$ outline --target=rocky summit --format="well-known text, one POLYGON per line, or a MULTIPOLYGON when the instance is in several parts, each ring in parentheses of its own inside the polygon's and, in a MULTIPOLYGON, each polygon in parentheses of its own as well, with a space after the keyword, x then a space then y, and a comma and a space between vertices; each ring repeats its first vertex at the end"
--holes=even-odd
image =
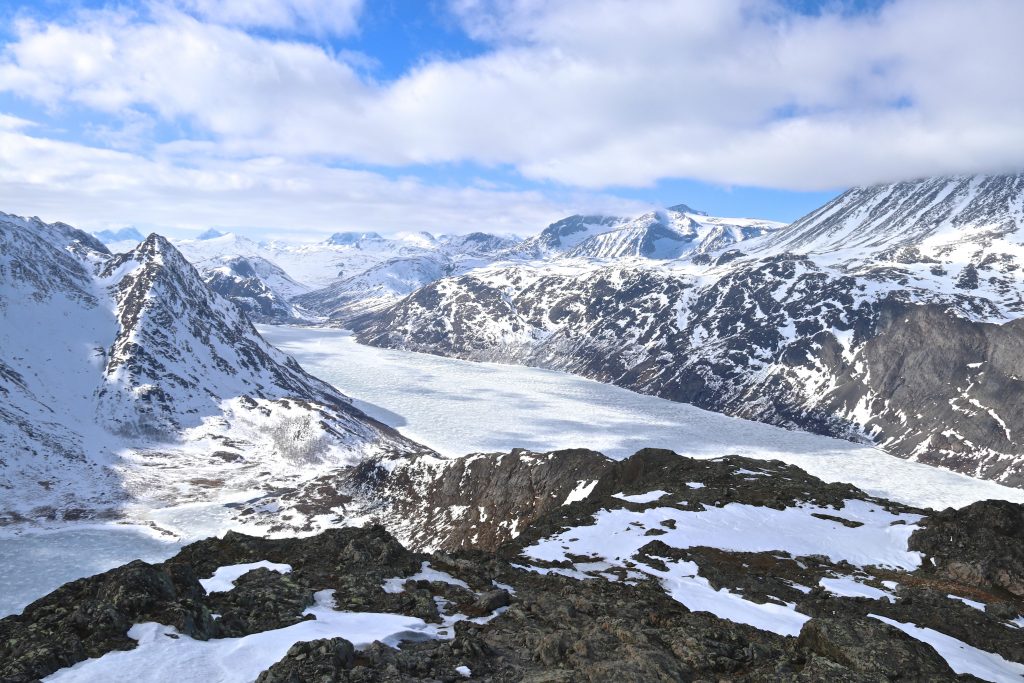
MULTIPOLYGON (((95 576, 71 582, 0 622, 0 682, 122 680, 145 667, 177 666, 192 680, 256 680, 262 683, 321 681, 896 681, 1015 680, 1024 673, 1024 506, 987 500, 959 510, 922 510, 876 498, 847 484, 822 482, 791 465, 733 457, 697 461, 667 451, 645 450, 619 463, 587 451, 504 454, 502 474, 517 482, 530 472, 538 485, 528 497, 522 488, 485 483, 470 464, 457 470, 462 489, 431 488, 432 500, 407 500, 408 509, 480 505, 472 522, 448 529, 444 549, 426 553, 405 547, 382 525, 333 529, 313 536, 270 539, 234 533, 193 543, 159 565, 137 561, 95 576), (485 529, 494 505, 517 506, 522 522, 504 537, 485 529)), ((430 528, 438 520, 423 515, 395 528, 410 539, 409 525, 430 528)))

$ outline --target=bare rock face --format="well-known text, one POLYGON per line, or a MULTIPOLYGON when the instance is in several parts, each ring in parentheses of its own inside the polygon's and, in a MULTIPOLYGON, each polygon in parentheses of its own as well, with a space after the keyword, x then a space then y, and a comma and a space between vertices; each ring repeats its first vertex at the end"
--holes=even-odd
POLYGON ((1018 599, 1024 598, 1024 507, 1008 502, 991 500, 978 502, 958 510, 948 509, 930 516, 925 525, 910 537, 910 547, 923 553, 931 560, 924 564, 936 575, 976 587, 1000 589, 1018 599))
MULTIPOLYGON (((514 535, 480 534, 482 520, 444 529, 448 551, 425 554, 408 550, 381 526, 336 529, 305 538, 265 539, 231 532, 187 546, 167 562, 155 565, 139 562, 64 586, 17 615, 0 620, 0 681, 33 681, 84 659, 135 647, 126 631, 141 620, 176 626, 178 637, 211 640, 282 629, 312 617, 307 606, 328 599, 335 610, 411 616, 441 627, 434 636, 412 635, 397 648, 380 642, 359 644, 337 637, 296 643, 258 678, 263 683, 319 681, 552 681, 832 681, 975 680, 955 673, 933 647, 891 624, 911 624, 943 633, 969 646, 1024 664, 1019 627, 1011 623, 1024 607, 1024 600, 1006 587, 1024 505, 983 503, 958 512, 931 513, 875 498, 849 485, 823 482, 788 464, 734 457, 698 461, 651 448, 617 464, 587 450, 479 456, 480 463, 439 469, 436 486, 408 484, 388 490, 379 470, 364 492, 403 491, 413 498, 397 508, 404 515, 445 505, 481 507, 535 517, 514 535), (667 532, 685 528, 691 516, 738 507, 753 521, 762 513, 808 514, 835 534, 855 532, 880 514, 885 530, 912 523, 911 546, 926 554, 921 565, 893 566, 886 557, 856 565, 821 554, 792 554, 782 549, 759 552, 730 551, 730 538, 710 539, 716 547, 687 545, 667 532), (663 578, 671 564, 687 563, 714 592, 753 609, 788 610, 803 626, 787 636, 683 605, 663 578), (570 555, 566 562, 541 561, 529 550, 541 542, 572 537, 609 513, 626 513, 629 520, 673 518, 672 524, 652 523, 638 551, 625 555, 616 534, 607 535, 608 557, 620 557, 617 567, 599 558, 570 555), (206 594, 197 580, 222 566, 267 561, 291 566, 286 574, 256 568, 240 577, 229 591, 206 594), (945 570, 953 561, 985 567, 970 575, 945 570), (828 579, 857 589, 855 596, 832 591, 828 579), (505 481, 534 487, 517 494, 502 490, 505 481), (489 550, 471 547, 475 534, 489 550), (487 508, 489 496, 503 503, 487 508)), ((403 521, 431 528, 438 518, 429 512, 403 521)))
POLYGON ((922 648, 919 642, 897 629, 882 622, 869 618, 835 619, 818 618, 808 621, 800 632, 799 644, 811 651, 857 672, 890 680, 941 680, 949 677, 950 671, 945 661, 932 648, 922 648))
POLYGON ((286 529, 302 532, 315 530, 314 521, 333 514, 339 520, 367 515, 383 524, 409 547, 418 550, 456 550, 467 547, 493 550, 517 537, 530 524, 569 501, 581 499, 605 472, 613 468, 615 462, 598 452, 581 449, 536 453, 517 448, 510 453, 479 454, 447 459, 428 454, 394 458, 369 458, 356 465, 337 470, 292 489, 281 489, 247 502, 237 514, 240 520, 261 525, 278 534, 286 529), (264 511, 287 509, 291 513, 287 524, 280 514, 264 511))
POLYGON ((352 643, 342 638, 331 638, 297 643, 290 648, 286 657, 261 674, 255 683, 305 683, 309 681, 340 681, 355 665, 355 651, 352 643))

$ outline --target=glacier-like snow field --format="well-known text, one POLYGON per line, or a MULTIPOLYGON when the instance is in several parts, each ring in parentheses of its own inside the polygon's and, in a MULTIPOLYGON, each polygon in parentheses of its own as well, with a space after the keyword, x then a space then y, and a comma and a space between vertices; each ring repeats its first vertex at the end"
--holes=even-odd
POLYGON ((529 367, 464 361, 426 354, 376 348, 358 344, 349 332, 341 330, 259 325, 260 333, 272 344, 295 357, 307 371, 335 385, 368 414, 398 429, 406 436, 451 457, 476 452, 506 452, 517 447, 542 451, 564 448, 590 448, 620 460, 645 447, 662 447, 690 457, 711 458, 732 454, 791 462, 823 480, 849 482, 872 494, 923 507, 960 507, 989 497, 1024 503, 1024 491, 1010 488, 891 456, 877 449, 841 440, 735 418, 560 372, 529 367))

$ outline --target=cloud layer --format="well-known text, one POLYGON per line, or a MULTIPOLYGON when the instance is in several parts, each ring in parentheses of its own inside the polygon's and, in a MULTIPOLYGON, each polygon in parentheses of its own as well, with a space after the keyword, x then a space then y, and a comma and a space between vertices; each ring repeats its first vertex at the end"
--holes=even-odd
MULTIPOLYGON (((58 21, 20 20, 0 60, 0 89, 53 111, 74 106, 110 118, 110 130, 44 159, 71 158, 64 169, 38 170, 41 178, 79 169, 97 197, 108 191, 159 192, 161 186, 208 199, 214 186, 278 184, 282 198, 294 197, 288 181, 320 189, 328 199, 339 173, 374 179, 375 202, 386 202, 401 186, 359 167, 421 167, 449 163, 512 168, 528 180, 595 192, 614 186, 645 186, 666 178, 688 178, 723 184, 813 190, 944 173, 1007 171, 1024 167, 1024 95, 1018 70, 1024 62, 1024 4, 1015 0, 892 0, 870 14, 845 11, 843 4, 817 14, 796 14, 773 0, 561 0, 453 0, 449 9, 469 35, 488 46, 481 55, 461 60, 426 59, 396 80, 377 82, 333 42, 315 37, 352 35, 363 7, 357 0, 260 0, 256 2, 177 0, 134 11, 112 10, 76 14, 58 21), (128 187, 116 184, 132 177, 146 179, 128 187), (151 133, 169 127, 184 132, 174 135, 151 133)), ((480 187, 439 193, 470 192, 539 216, 563 204, 536 192, 486 190, 480 187)), ((25 123, 7 126, 2 154, 8 174, 22 171, 18 151, 50 143, 25 123)), ((433 193, 421 182, 428 205, 433 193)))

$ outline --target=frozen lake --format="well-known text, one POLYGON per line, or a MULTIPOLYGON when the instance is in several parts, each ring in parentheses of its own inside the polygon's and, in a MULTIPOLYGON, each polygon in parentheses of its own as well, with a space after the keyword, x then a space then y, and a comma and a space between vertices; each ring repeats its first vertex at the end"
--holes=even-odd
MULTIPOLYGON (((785 460, 827 481, 848 481, 872 493, 926 507, 962 506, 987 497, 1024 502, 1024 490, 1011 489, 892 457, 872 448, 728 417, 555 371, 487 363, 475 363, 422 354, 380 349, 357 344, 347 331, 263 326, 259 329, 269 341, 294 356, 308 371, 334 384, 371 415, 445 455, 506 451, 516 447, 543 450, 584 446, 621 459, 644 447, 665 447, 685 455, 710 458, 730 454, 785 460)), ((136 558, 157 561, 172 555, 181 544, 165 542, 142 530, 115 525, 65 528, 43 533, 0 531, 0 616, 19 611, 28 603, 65 582, 112 568, 136 558)), ((193 540, 226 530, 228 514, 222 505, 198 504, 145 512, 154 521, 193 540)))
POLYGON ((160 540, 140 529, 112 524, 105 526, 75 527, 42 532, 37 531, 0 537, 0 617, 17 612, 31 602, 69 581, 111 569, 134 559, 141 559, 153 562, 162 561, 177 552, 180 544, 160 540))
POLYGON ((799 466, 824 480, 850 482, 873 494, 925 507, 959 507, 981 499, 995 497, 1024 503, 1024 492, 890 456, 876 449, 839 440, 738 419, 560 372, 520 366, 470 362, 424 354, 375 348, 356 343, 348 331, 260 325, 260 331, 268 341, 294 356, 306 370, 340 388, 370 415, 400 430, 403 434, 448 456, 459 456, 474 452, 506 452, 515 447, 543 450, 586 447, 622 459, 644 447, 663 447, 691 457, 711 458, 729 454, 782 460, 799 466))

